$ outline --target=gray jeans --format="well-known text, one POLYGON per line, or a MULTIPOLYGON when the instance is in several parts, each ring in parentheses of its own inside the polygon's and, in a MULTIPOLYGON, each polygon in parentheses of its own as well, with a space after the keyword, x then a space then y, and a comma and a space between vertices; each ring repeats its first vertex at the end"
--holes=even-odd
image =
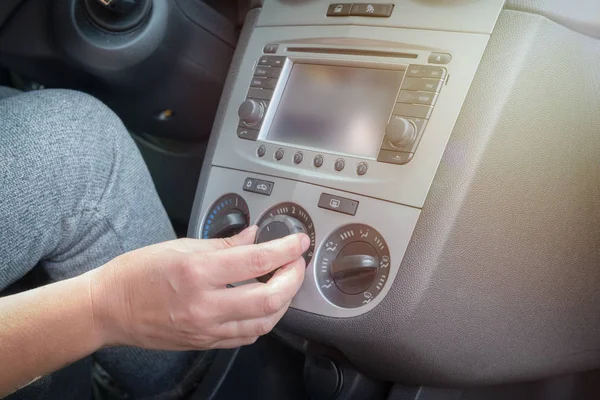
MULTIPOLYGON (((72 277, 99 266, 125 252, 175 237, 145 164, 132 140, 119 118, 99 101, 88 95, 68 90, 46 90, 21 94, 5 88, 0 89, 0 292, 18 281, 34 268, 42 268, 52 280, 56 281, 72 277)), ((202 354, 197 352, 168 352, 150 351, 133 348, 110 348, 99 351, 92 356, 134 398, 175 398, 189 387, 200 372, 202 354)), ((81 398, 81 393, 89 393, 89 379, 67 379, 68 388, 57 373, 46 377, 14 394, 9 398, 81 398)), ((89 378, 91 361, 87 359, 77 363, 80 376, 89 378)), ((67 375, 74 377, 72 370, 67 375)))

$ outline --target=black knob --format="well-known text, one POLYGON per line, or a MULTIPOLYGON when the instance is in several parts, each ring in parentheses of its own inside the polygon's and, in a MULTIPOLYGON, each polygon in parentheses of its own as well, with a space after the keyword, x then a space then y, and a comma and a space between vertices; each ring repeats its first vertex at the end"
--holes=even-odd
POLYGON ((286 215, 276 215, 276 216, 266 219, 259 227, 256 237, 256 243, 262 243, 281 238, 296 233, 306 233, 307 230, 304 224, 296 218, 286 215))
POLYGON ((400 149, 410 145, 415 140, 417 132, 416 131, 416 127, 412 121, 403 117, 393 115, 386 129, 386 139, 392 147, 400 149))
POLYGON ((238 110, 238 115, 243 123, 250 127, 257 125, 261 121, 264 116, 265 110, 265 106, 263 102, 251 99, 246 99, 240 106, 238 110))
POLYGON ((240 210, 233 210, 231 212, 216 220, 210 225, 208 236, 210 238, 224 238, 233 236, 245 229, 248 225, 246 216, 240 210))
POLYGON ((365 242, 353 242, 344 247, 339 253, 333 262, 331 268, 331 275, 337 287, 343 292, 347 294, 358 294, 368 290, 371 285, 375 282, 379 266, 379 259, 377 251, 369 244, 365 242))
MULTIPOLYGON (((277 215, 264 220, 259 226, 256 236, 255 243, 262 243, 278 239, 296 233, 307 233, 306 226, 296 218, 286 215, 277 215)), ((273 272, 259 278, 260 281, 265 282, 275 273, 273 272)))

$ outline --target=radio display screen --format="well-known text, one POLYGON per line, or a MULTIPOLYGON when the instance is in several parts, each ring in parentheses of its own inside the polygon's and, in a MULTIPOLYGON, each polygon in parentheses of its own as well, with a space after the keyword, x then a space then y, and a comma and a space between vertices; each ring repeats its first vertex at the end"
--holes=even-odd
POLYGON ((267 136, 267 140, 360 157, 373 158, 377 156, 405 71, 355 67, 306 64, 294 63, 267 136))

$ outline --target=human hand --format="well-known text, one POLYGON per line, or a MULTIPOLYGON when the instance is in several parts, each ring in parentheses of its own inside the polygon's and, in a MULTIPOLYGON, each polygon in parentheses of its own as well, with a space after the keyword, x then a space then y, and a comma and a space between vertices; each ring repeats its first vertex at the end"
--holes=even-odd
POLYGON ((299 289, 304 277, 305 264, 302 254, 309 246, 309 238, 303 234, 292 235, 266 243, 253 245, 257 227, 252 227, 232 238, 207 240, 181 239, 150 246, 121 255, 103 266, 87 274, 90 281, 90 293, 96 328, 100 330, 105 345, 129 345, 145 348, 167 350, 198 350, 216 348, 232 348, 252 343, 260 336, 269 332, 285 313, 293 297, 299 289), (258 277, 281 267, 267 283, 254 283, 233 287, 227 285, 258 277))

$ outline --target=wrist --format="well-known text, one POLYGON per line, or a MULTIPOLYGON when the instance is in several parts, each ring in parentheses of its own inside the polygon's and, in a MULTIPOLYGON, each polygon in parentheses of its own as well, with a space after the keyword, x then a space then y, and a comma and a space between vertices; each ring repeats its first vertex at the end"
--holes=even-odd
POLYGON ((89 289, 90 307, 90 314, 92 318, 93 333, 94 339, 98 341, 100 347, 107 347, 119 344, 116 338, 114 326, 116 325, 111 296, 108 292, 108 286, 106 283, 107 278, 104 266, 88 272, 84 275, 87 279, 89 289))

